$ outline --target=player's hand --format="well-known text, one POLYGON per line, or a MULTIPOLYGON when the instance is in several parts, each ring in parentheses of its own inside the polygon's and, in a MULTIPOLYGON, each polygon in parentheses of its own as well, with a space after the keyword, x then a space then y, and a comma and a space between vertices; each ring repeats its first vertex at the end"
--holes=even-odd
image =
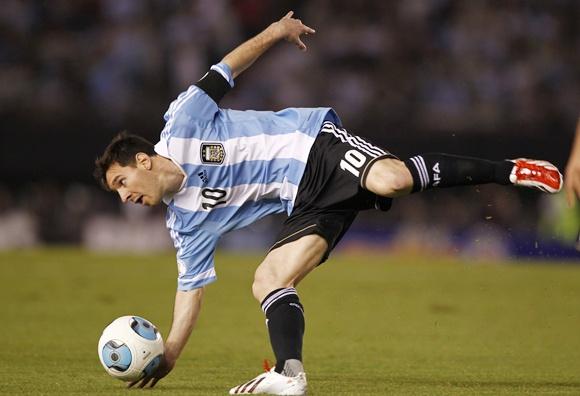
POLYGON ((155 386, 157 382, 171 372, 175 364, 175 361, 171 361, 167 359, 163 356, 157 370, 150 375, 143 378, 139 380, 128 383, 128 389, 136 385, 140 388, 148 387, 151 388, 155 386))
POLYGON ((300 36, 303 35, 314 34, 315 30, 303 24, 300 19, 293 18, 293 11, 290 11, 281 19, 270 26, 274 30, 274 34, 278 37, 294 44, 302 51, 306 51, 307 47, 301 40, 300 36))

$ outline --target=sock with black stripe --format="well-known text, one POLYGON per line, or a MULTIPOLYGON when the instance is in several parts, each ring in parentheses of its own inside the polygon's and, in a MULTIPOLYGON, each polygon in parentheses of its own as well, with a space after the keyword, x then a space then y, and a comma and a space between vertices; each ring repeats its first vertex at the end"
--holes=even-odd
POLYGON ((511 161, 492 161, 483 159, 438 153, 429 153, 415 156, 403 161, 410 171, 413 178, 413 187, 412 192, 422 191, 428 189, 436 187, 449 187, 465 185, 473 185, 490 183, 494 183, 506 185, 511 184, 509 180, 509 176, 514 165, 511 161))
POLYGON ((304 311, 297 294, 295 288, 283 288, 272 291, 263 301, 261 305, 266 315, 269 334, 272 347, 277 360, 275 371, 288 376, 294 376, 304 371, 302 364, 302 349, 303 337, 305 326, 304 311))

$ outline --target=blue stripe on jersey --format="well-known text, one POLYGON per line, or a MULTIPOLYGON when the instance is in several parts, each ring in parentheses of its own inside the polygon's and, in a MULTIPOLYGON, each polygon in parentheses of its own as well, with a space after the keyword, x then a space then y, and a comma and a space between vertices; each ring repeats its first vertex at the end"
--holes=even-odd
POLYGON ((171 129, 171 133, 166 136, 162 136, 166 139, 171 139, 172 137, 183 138, 193 138, 201 140, 212 141, 216 141, 216 137, 212 121, 198 120, 190 120, 187 122, 178 122, 178 125, 173 125, 171 129), (195 122, 195 128, 192 128, 191 122, 195 122))
MULTIPOLYGON (((204 133, 197 128, 173 128, 171 132, 172 137, 206 139, 200 133, 213 135, 214 141, 218 136, 217 133, 227 131, 227 135, 219 137, 221 141, 233 138, 263 135, 276 135, 294 133, 303 133, 313 137, 317 135, 324 120, 329 118, 334 119, 334 111, 330 108, 288 108, 277 112, 248 110, 242 111, 221 108, 213 124, 208 125, 204 133)), ((193 101, 190 106, 197 106, 193 101)))
MULTIPOLYGON (((213 168, 209 171, 212 188, 224 188, 247 184, 268 184, 276 182, 282 183, 285 176, 289 183, 298 186, 303 175, 306 164, 295 159, 289 158, 278 158, 271 160, 263 160, 247 161, 235 164, 213 168)), ((194 165, 185 163, 181 165, 187 175, 195 175, 205 167, 202 165, 194 165)), ((199 177, 188 177, 185 187, 203 187, 206 183, 199 177)))
POLYGON ((213 281, 216 279, 213 256, 215 245, 219 237, 217 235, 198 229, 194 229, 189 233, 187 239, 182 236, 178 236, 173 240, 177 248, 178 278, 178 290, 190 290, 200 287, 213 281))
MULTIPOLYGON (((182 231, 187 234, 190 225, 195 223, 202 230, 211 233, 222 234, 226 232, 246 226, 268 215, 282 212, 286 209, 280 199, 266 199, 258 201, 249 201, 240 206, 217 207, 210 211, 191 211, 175 206, 173 202, 170 205, 170 209, 176 213, 176 217, 174 223, 171 228, 178 232, 182 231)), ((189 248, 185 248, 182 255, 187 255, 189 248)), ((175 246, 183 249, 183 246, 175 246)))
POLYGON ((187 122, 192 119, 209 121, 213 120, 215 113, 217 113, 219 109, 216 103, 201 89, 195 85, 191 85, 187 91, 181 93, 176 100, 173 101, 164 115, 164 119, 171 123, 165 126, 164 130, 167 129, 173 134, 172 126, 174 126, 174 122, 170 122, 172 118, 186 115, 183 121, 187 122))

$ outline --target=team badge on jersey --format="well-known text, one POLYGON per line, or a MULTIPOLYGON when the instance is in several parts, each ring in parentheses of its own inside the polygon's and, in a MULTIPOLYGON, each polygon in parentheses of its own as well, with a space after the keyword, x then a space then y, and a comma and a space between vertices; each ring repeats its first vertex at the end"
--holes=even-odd
POLYGON ((218 165, 223 163, 226 155, 224 147, 221 143, 201 143, 201 159, 202 163, 207 164, 211 164, 218 165))

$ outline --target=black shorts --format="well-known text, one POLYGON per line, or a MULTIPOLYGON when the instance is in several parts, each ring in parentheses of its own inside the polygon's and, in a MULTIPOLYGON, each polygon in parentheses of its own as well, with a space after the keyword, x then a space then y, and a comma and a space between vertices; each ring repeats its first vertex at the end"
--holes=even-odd
POLYGON ((318 234, 328 242, 328 249, 320 263, 324 262, 348 229, 360 211, 374 208, 387 211, 391 205, 392 199, 377 196, 364 188, 369 168, 375 161, 385 158, 398 158, 390 153, 373 145, 367 140, 348 133, 331 122, 325 122, 310 151, 304 174, 300 183, 292 213, 286 220, 271 250, 310 234, 318 234))

